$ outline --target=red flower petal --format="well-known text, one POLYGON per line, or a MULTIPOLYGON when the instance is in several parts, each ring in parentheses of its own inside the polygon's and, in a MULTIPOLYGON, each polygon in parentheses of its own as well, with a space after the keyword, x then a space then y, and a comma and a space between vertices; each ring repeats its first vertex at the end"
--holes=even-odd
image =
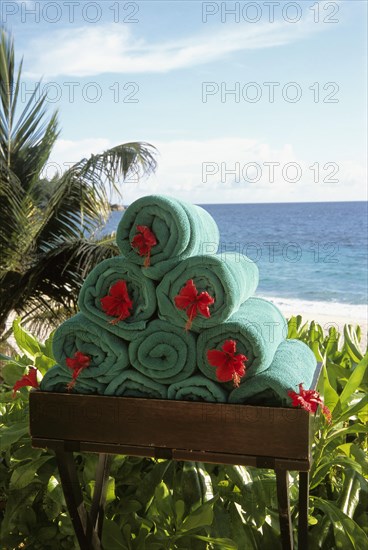
POLYGON ((26 387, 30 386, 36 388, 40 387, 39 386, 37 379, 37 369, 33 367, 30 367, 28 373, 23 375, 20 380, 16 381, 16 382, 13 387, 13 398, 14 398, 17 391, 22 387, 26 387))
POLYGON ((212 350, 208 350, 207 353, 207 359, 210 365, 215 367, 218 368, 222 368, 226 362, 226 358, 224 352, 219 350, 214 349, 212 350))
POLYGON ((222 347, 222 351, 218 350, 209 350, 207 353, 207 358, 210 365, 216 367, 216 376, 219 381, 225 382, 233 380, 235 387, 239 386, 241 377, 245 375, 246 368, 244 363, 247 359, 246 355, 239 354, 235 355, 236 351, 236 342, 233 340, 226 340, 222 347))
POLYGON ((127 285, 125 280, 120 280, 110 287, 109 295, 116 298, 120 298, 122 296, 126 297, 128 294, 127 285))
POLYGON ((192 279, 187 281, 185 285, 174 299, 176 304, 179 309, 186 309, 190 304, 196 300, 197 296, 197 290, 193 280, 192 279))
POLYGON ((206 292, 201 292, 199 295, 194 282, 191 278, 186 283, 177 296, 174 297, 174 302, 177 308, 180 309, 186 310, 188 320, 185 326, 186 329, 190 329, 192 323, 198 313, 209 319, 210 315, 209 305, 214 304, 214 299, 206 292))
POLYGON ((90 366, 91 359, 90 356, 86 355, 79 351, 76 351, 73 358, 66 358, 66 364, 69 368, 73 369, 72 377, 72 381, 67 385, 67 389, 70 390, 73 388, 78 377, 82 370, 90 366))
POLYGON ((299 386, 299 393, 292 390, 288 390, 288 396, 291 398, 293 407, 300 407, 305 410, 311 413, 315 413, 319 405, 321 405, 321 410, 326 419, 330 424, 331 420, 331 413, 327 406, 325 406, 322 399, 320 395, 317 391, 313 390, 304 390, 302 382, 299 386))
POLYGON ((68 367, 73 369, 84 368, 88 367, 90 364, 91 359, 90 356, 86 355, 79 351, 75 352, 75 353, 73 358, 66 358, 66 364, 68 367))
POLYGON ((222 347, 222 350, 227 353, 232 354, 234 354, 236 351, 236 342, 233 340, 226 340, 222 347))
POLYGON ((204 316, 208 318, 210 317, 209 305, 211 305, 214 303, 214 299, 206 292, 202 292, 198 297, 197 302, 197 307, 199 312, 204 316))
POLYGON ((229 373, 229 369, 227 365, 222 365, 217 368, 216 373, 216 377, 218 381, 223 382, 227 382, 232 380, 233 378, 233 373, 229 373))
POLYGON ((113 317, 117 317, 116 320, 111 321, 111 323, 116 323, 127 318, 131 315, 130 309, 133 307, 133 303, 129 296, 126 281, 121 280, 112 285, 108 295, 100 299, 101 307, 106 314, 113 317))
POLYGON ((138 225, 137 228, 138 233, 134 236, 131 242, 131 246, 138 251, 139 255, 145 257, 144 267, 148 267, 150 264, 150 260, 151 248, 157 244, 157 239, 153 232, 146 226, 138 225))
POLYGON ((186 309, 190 306, 191 302, 191 300, 186 296, 180 295, 180 294, 176 296, 175 296, 174 300, 175 304, 178 309, 186 309))

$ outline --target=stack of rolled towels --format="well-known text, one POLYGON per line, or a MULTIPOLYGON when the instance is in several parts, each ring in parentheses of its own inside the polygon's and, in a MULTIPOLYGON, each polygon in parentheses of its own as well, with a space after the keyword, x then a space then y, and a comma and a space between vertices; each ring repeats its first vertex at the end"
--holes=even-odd
POLYGON ((194 401, 241 403, 276 406, 290 406, 289 390, 296 391, 301 382, 306 390, 311 387, 316 365, 312 351, 300 341, 287 339, 287 322, 276 306, 267 300, 254 296, 259 280, 258 266, 244 255, 226 252, 218 253, 220 238, 218 227, 209 213, 200 207, 167 196, 153 195, 138 199, 126 209, 118 227, 116 238, 121 255, 101 262, 87 276, 79 295, 79 313, 62 324, 53 335, 53 351, 57 364, 48 371, 41 382, 41 390, 48 391, 194 401))

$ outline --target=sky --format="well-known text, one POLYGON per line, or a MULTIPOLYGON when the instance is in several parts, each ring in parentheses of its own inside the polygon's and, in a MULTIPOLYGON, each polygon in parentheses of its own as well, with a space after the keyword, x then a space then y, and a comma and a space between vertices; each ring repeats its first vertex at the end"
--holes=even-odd
POLYGON ((366 72, 367 4, 366 0, 233 2, 169 1, 14 1, 0 0, 1 23, 13 33, 17 59, 24 58, 20 105, 24 107, 37 81, 42 78, 41 90, 46 91, 50 112, 58 108, 61 132, 44 175, 51 175, 56 166, 63 170, 80 159, 122 143, 137 141, 148 142, 157 148, 158 169, 155 174, 139 181, 132 179, 123 184, 121 203, 128 204, 138 197, 153 193, 164 193, 197 203, 244 203, 367 200, 366 134, 367 130, 367 76, 366 72))

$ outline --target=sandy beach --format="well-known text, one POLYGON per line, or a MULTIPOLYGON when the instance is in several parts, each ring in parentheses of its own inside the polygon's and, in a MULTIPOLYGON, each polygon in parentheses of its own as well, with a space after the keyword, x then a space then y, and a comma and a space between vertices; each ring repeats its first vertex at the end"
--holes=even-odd
POLYGON ((332 325, 343 335, 344 324, 350 324, 354 326, 359 325, 362 333, 361 348, 365 351, 367 347, 368 317, 368 306, 337 303, 317 302, 311 302, 287 299, 283 299, 278 297, 266 297, 270 300, 279 308, 287 319, 296 315, 301 315, 304 322, 309 321, 315 321, 321 325, 326 333, 332 325))

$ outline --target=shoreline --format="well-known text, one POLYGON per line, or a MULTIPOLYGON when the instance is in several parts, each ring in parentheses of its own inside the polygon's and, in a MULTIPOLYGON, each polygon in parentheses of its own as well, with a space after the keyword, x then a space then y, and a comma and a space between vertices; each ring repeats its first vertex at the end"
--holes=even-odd
POLYGON ((323 330, 327 332, 330 327, 334 326, 339 333, 343 336, 344 324, 350 324, 354 326, 359 325, 361 329, 361 340, 360 345, 363 351, 367 349, 368 335, 368 307, 361 305, 356 305, 328 302, 311 302, 294 299, 266 296, 264 295, 259 297, 267 299, 276 305, 287 319, 293 316, 300 315, 303 323, 314 321, 322 326, 323 330))

